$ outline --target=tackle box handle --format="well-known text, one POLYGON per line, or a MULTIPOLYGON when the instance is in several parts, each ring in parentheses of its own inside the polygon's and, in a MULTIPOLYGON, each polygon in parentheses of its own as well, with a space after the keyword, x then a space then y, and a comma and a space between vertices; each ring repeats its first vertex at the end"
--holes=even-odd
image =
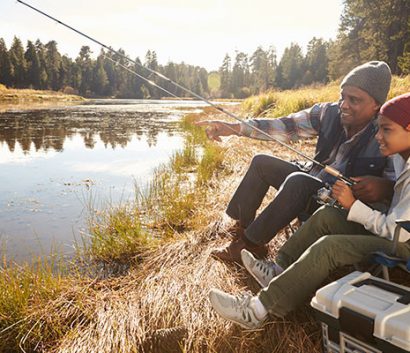
POLYGON ((401 297, 397 299, 397 302, 406 305, 410 304, 410 290, 405 289, 383 281, 372 278, 370 278, 354 283, 353 286, 358 287, 360 287, 364 285, 372 285, 381 289, 400 295, 401 297))

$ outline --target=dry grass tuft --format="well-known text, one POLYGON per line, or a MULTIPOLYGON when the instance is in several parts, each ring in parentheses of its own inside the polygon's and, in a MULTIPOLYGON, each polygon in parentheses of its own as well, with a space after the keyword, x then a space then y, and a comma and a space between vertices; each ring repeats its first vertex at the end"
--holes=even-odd
POLYGON ((163 245, 160 249, 144 254, 145 260, 142 268, 134 268, 125 276, 120 278, 80 284, 39 310, 35 317, 42 317, 44 321, 39 325, 51 325, 59 327, 68 327, 55 320, 69 320, 73 329, 66 332, 60 342, 50 351, 83 353, 99 352, 235 352, 319 352, 318 326, 314 321, 310 312, 305 310, 285 320, 272 320, 263 329, 252 331, 243 330, 221 318, 212 309, 208 300, 209 288, 216 287, 234 293, 250 288, 255 292, 257 288, 256 283, 248 277, 243 269, 235 266, 227 266, 209 256, 212 249, 226 242, 228 238, 214 234, 221 224, 214 224, 200 234, 192 233, 187 237, 163 245))

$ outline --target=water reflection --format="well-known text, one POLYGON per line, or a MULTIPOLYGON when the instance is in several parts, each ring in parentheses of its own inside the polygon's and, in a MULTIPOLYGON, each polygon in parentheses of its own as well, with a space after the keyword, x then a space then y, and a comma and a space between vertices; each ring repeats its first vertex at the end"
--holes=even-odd
POLYGON ((109 100, 105 101, 94 101, 86 105, 26 111, 11 111, 0 114, 0 241, 4 242, 7 255, 19 261, 35 255, 48 253, 52 242, 56 242, 64 253, 72 252, 73 238, 86 229, 87 212, 91 208, 102 208, 133 197, 135 180, 141 187, 148 181, 155 167, 166 162, 174 151, 182 147, 183 138, 176 122, 183 113, 200 105, 196 102, 162 102, 120 101, 109 100))
POLYGON ((149 146, 155 146, 158 133, 166 131, 170 137, 177 127, 175 121, 181 114, 181 110, 171 110, 170 104, 140 104, 136 106, 129 103, 116 105, 114 101, 109 100, 107 105, 98 100, 98 104, 78 106, 74 107, 50 109, 41 109, 30 111, 19 111, 7 112, 0 115, 0 142, 5 142, 12 152, 18 143, 24 152, 29 152, 33 143, 35 151, 53 149, 60 152, 64 147, 64 142, 67 138, 71 138, 75 135, 80 135, 83 139, 85 148, 94 148, 97 139, 101 140, 105 145, 114 148, 118 146, 125 147, 130 141, 133 136, 141 137, 146 135, 149 146), (153 107, 158 109, 152 111, 153 107))

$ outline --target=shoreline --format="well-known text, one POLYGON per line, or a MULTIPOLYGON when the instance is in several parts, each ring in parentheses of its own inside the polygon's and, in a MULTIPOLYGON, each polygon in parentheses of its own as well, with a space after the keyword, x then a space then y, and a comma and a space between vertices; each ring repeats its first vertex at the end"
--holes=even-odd
POLYGON ((61 92, 57 92, 48 90, 16 89, 10 89, 1 84, 0 85, 0 111, 15 110, 26 110, 34 108, 49 107, 49 106, 65 104, 74 104, 86 102, 86 98, 76 95, 65 94, 61 92))

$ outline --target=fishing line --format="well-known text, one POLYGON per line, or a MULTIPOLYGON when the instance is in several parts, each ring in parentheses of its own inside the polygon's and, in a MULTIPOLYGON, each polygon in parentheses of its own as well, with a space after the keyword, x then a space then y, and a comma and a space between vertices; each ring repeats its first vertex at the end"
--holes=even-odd
MULTIPOLYGON (((150 68, 143 65, 135 60, 133 60, 120 52, 115 50, 101 42, 48 14, 21 0, 15 0, 19 3, 23 5, 69 29, 95 43, 109 51, 153 74, 167 82, 172 84, 176 87, 213 107, 220 112, 225 114, 256 131, 271 141, 273 141, 295 153, 323 169, 328 173, 343 181, 348 185, 353 185, 354 181, 346 177, 337 170, 327 165, 321 163, 310 157, 304 153, 272 136, 264 131, 244 120, 238 117, 234 114, 213 103, 189 89, 181 85, 160 73, 150 68)), ((174 94, 172 94, 155 83, 138 74, 136 75, 151 84, 176 97, 174 94)), ((118 64, 134 74, 137 74, 132 70, 121 64, 118 64)), ((233 129, 226 125, 227 128, 233 129)))

